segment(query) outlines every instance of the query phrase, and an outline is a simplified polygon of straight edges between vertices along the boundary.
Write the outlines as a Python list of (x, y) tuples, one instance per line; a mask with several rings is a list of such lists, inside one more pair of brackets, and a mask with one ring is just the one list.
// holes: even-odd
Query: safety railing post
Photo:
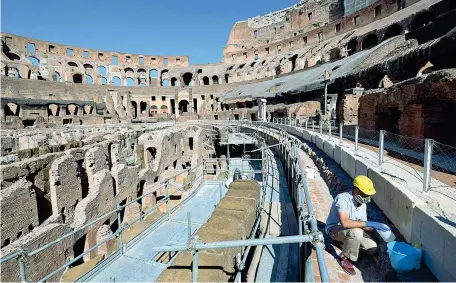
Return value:
[(381, 166), (383, 162), (384, 154), (384, 130), (380, 130), (379, 135), (379, 166)]
[(425, 139), (424, 161), (423, 184), (423, 192), (428, 193), (430, 188), (431, 174), (432, 164), (432, 160), (433, 140), (431, 139)]
[[(196, 248), (193, 252), (192, 272), (192, 282), (198, 282), (198, 266), (199, 254), (197, 249)], [(197, 234), (194, 238), (194, 243), (195, 245), (198, 244), (199, 240), (199, 236)]]
[(340, 144), (342, 144), (343, 138), (343, 123), (340, 123), (339, 126), (339, 140)]
[(322, 134), (323, 129), (322, 125), (323, 127), (322, 123), (323, 124), (321, 120), (319, 122), (319, 133)]
[(306, 118), (305, 125), (305, 129), (308, 130), (308, 121)]
[(117, 216), (118, 225), (119, 233), (119, 245), (121, 254), (125, 253), (124, 252), (124, 245), (122, 237), (123, 227), (122, 229), (121, 211), (121, 206), (118, 200), (116, 200)]
[(314, 131), (314, 125), (315, 121), (313, 119), (312, 122), (312, 129), (310, 130)]
[(18, 259), (20, 275), (20, 278), (21, 282), (27, 282), (26, 275), (25, 265), (24, 261), (26, 254), (26, 250), (22, 247), (20, 247), (20, 250), (21, 254)]
[(191, 237), (192, 233), (191, 222), (191, 212), (187, 212), (188, 224), (188, 244), (190, 247), (191, 243)]
[(358, 139), (359, 131), (359, 127), (357, 124), (355, 127), (355, 152), (358, 151)]
[(169, 183), (167, 180), (165, 183), (165, 190), (166, 206), (166, 214), (168, 218), (170, 214), (169, 203)]
[(205, 181), (206, 175), (206, 160), (207, 159), (203, 158), (203, 162), (201, 163), (203, 163), (202, 167), (203, 173), (202, 171), (203, 179), (202, 177), (203, 181)]

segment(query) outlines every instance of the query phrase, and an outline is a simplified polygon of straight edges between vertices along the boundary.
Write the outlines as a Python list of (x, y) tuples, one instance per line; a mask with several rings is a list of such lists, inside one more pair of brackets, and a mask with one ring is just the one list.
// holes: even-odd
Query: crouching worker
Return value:
[(342, 242), (342, 251), (337, 259), (344, 271), (351, 275), (357, 274), (354, 267), (350, 261), (356, 262), (358, 258), (358, 254), (360, 249), (368, 254), (373, 255), (377, 254), (378, 248), (376, 243), (366, 232), (375, 230), (386, 231), (391, 230), (387, 225), (377, 222), (367, 221), (367, 217), (366, 204), (370, 202), (370, 197), (376, 193), (372, 182), (367, 176), (357, 176), (353, 182), (353, 188), (351, 191), (338, 194), (334, 200), (326, 223), (325, 231), (329, 237), (338, 242)]

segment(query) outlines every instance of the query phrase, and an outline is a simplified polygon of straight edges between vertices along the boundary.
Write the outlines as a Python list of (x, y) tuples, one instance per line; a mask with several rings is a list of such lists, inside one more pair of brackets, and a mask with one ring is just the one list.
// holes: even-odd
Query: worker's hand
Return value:
[(385, 232), (390, 230), (389, 226), (386, 225), (382, 223), (369, 221), (366, 221), (366, 227), (370, 227), (375, 229), (378, 230)]

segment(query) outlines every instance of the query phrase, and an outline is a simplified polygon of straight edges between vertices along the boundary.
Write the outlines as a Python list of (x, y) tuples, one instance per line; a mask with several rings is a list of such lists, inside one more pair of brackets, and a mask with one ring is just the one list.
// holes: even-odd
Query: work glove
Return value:
[(366, 221), (366, 227), (371, 227), (371, 228), (385, 232), (390, 231), (390, 227), (382, 223), (370, 221)]

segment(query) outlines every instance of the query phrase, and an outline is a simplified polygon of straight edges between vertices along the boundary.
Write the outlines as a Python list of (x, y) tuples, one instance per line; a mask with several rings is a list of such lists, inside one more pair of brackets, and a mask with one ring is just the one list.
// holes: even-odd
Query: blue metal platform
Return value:
[(119, 282), (123, 281), (134, 282), (156, 281), (160, 274), (168, 265), (153, 261), (158, 253), (151, 251), (152, 247), (156, 247), (170, 245), (182, 244), (188, 242), (188, 227), (187, 212), (191, 211), (191, 225), (193, 234), (208, 220), (220, 199), (220, 189), (223, 197), (227, 191), (224, 180), (218, 181), (206, 181), (200, 188), (193, 197), (192, 197), (167, 220), (164, 221), (152, 230), (143, 232), (147, 234), (127, 249), (123, 255), (118, 255), (114, 258), (109, 258), (106, 262), (101, 264), (84, 277), (80, 278), (81, 281), (100, 282)]

